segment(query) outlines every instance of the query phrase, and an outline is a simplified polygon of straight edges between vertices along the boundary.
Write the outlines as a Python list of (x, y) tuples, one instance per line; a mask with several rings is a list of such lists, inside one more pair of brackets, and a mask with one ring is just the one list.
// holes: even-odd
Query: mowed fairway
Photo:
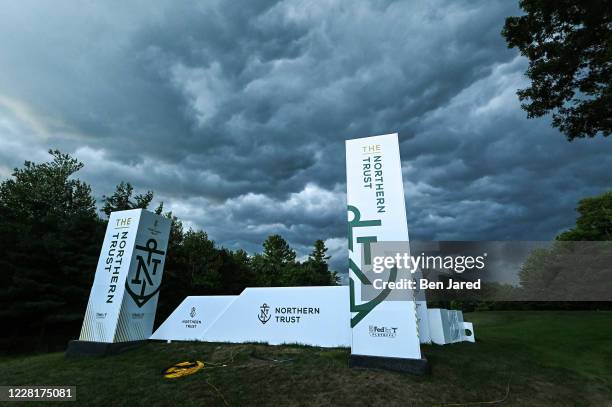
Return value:
[[(432, 367), (432, 374), (421, 377), (382, 371), (347, 368), (348, 349), (324, 349), (295, 346), (275, 347), (257, 344), (236, 345), (204, 343), (152, 343), (119, 356), (68, 360), (60, 353), (0, 359), (0, 385), (77, 385), (77, 401), (91, 405), (179, 405), (183, 406), (220, 405), (242, 406), (259, 405), (336, 405), (431, 406), (482, 402), (486, 405), (555, 406), (612, 406), (612, 312), (486, 312), (466, 314), (466, 320), (474, 322), (478, 342), (444, 346), (423, 346), (424, 352)], [(207, 364), (205, 369), (191, 376), (173, 380), (162, 379), (160, 371), (175, 362), (197, 358)]]

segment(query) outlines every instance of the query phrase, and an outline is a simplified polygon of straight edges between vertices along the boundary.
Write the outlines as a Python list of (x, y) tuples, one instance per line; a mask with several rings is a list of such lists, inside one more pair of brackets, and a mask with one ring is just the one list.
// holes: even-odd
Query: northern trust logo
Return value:
[(192, 307), (189, 312), (189, 318), (182, 320), (182, 322), (185, 326), (187, 328), (192, 329), (202, 324), (202, 321), (198, 319), (195, 319), (197, 312), (196, 307)]
[(161, 271), (158, 275), (158, 269), (164, 257), (165, 252), (158, 249), (158, 244), (156, 239), (152, 238), (147, 241), (145, 246), (136, 245), (135, 248), (137, 252), (136, 258), (137, 262), (137, 268), (134, 277), (126, 281), (126, 289), (128, 293), (133, 299), (137, 306), (141, 307), (159, 292), (161, 280)]
[(369, 332), (370, 336), (375, 337), (380, 337), (395, 338), (397, 334), (398, 328), (396, 327), (388, 327), (382, 326), (370, 325), (369, 328)]
[(263, 324), (265, 324), (270, 320), (271, 316), (270, 311), (270, 307), (265, 303), (260, 306), (260, 311), (258, 315), (258, 317), (259, 321)]
[(259, 312), (257, 316), (259, 320), (262, 324), (265, 324), (272, 319), (275, 323), (283, 323), (292, 324), (299, 323), (307, 316), (320, 314), (320, 307), (294, 307), (290, 306), (284, 307), (275, 307), (273, 311), (271, 307), (265, 303), (259, 307)]

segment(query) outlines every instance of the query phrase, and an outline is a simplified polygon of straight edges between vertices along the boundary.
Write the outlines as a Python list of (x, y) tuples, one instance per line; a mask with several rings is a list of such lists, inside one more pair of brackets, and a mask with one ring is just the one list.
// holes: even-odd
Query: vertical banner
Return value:
[(171, 222), (166, 218), (141, 209), (111, 212), (102, 248), (79, 339), (83, 341), (114, 343), (148, 339), (152, 332), (162, 276)]
[(384, 290), (372, 300), (362, 301), (362, 287), (373, 284), (361, 267), (369, 266), (371, 259), (370, 243), (374, 242), (387, 241), (408, 242), (408, 235), (398, 138), (396, 133), (346, 141), (349, 271), (350, 304), (352, 340), (351, 353), (356, 355), (414, 359), (421, 359), (420, 344), (418, 330), (417, 308), (414, 300), (401, 300), (385, 301), (391, 290)]

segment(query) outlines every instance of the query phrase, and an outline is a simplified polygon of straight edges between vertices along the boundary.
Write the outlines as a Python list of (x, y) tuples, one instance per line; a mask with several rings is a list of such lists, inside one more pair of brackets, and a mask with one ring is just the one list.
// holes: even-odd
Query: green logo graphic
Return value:
[(156, 278), (158, 267), (161, 263), (165, 252), (157, 249), (157, 241), (151, 238), (147, 241), (146, 246), (135, 245), (135, 249), (146, 253), (146, 258), (141, 254), (137, 254), (137, 269), (135, 275), (130, 281), (126, 281), (125, 289), (139, 308), (140, 308), (160, 291), (161, 278), (159, 276)]
[[(355, 297), (355, 282), (349, 275), (350, 305), (350, 311), (357, 314), (351, 318), (351, 328), (355, 327), (360, 321), (390, 294), (391, 288), (386, 288), (372, 300), (362, 304), (356, 304)], [(358, 208), (348, 204), (348, 212), (353, 214), (353, 218), (348, 223), (348, 241), (349, 251), (353, 252), (354, 248), (353, 242), (354, 234), (353, 229), (360, 227), (370, 227), (381, 226), (381, 220), (361, 220), (361, 214)], [(357, 243), (363, 244), (364, 250), (363, 263), (366, 265), (371, 265), (371, 251), (370, 244), (377, 241), (377, 236), (363, 236), (356, 239)], [(349, 258), (349, 268), (360, 281), (362, 285), (372, 285), (371, 281), (367, 278), (360, 268)], [(395, 282), (397, 275), (397, 268), (392, 268), (389, 277), (389, 282)]]

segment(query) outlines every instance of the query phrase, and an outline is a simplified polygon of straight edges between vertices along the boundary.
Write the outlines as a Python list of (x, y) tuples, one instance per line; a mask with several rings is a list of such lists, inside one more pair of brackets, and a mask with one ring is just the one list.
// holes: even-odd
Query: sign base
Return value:
[(430, 367), (426, 358), (417, 359), (413, 359), (389, 357), (385, 357), (361, 355), (352, 354), (349, 358), (349, 367), (373, 368), (420, 375), (424, 375), (430, 373)]
[(143, 340), (124, 342), (111, 343), (75, 340), (71, 340), (68, 345), (65, 355), (66, 358), (73, 358), (95, 356), (108, 356), (118, 354), (142, 345), (148, 342), (148, 340)]

